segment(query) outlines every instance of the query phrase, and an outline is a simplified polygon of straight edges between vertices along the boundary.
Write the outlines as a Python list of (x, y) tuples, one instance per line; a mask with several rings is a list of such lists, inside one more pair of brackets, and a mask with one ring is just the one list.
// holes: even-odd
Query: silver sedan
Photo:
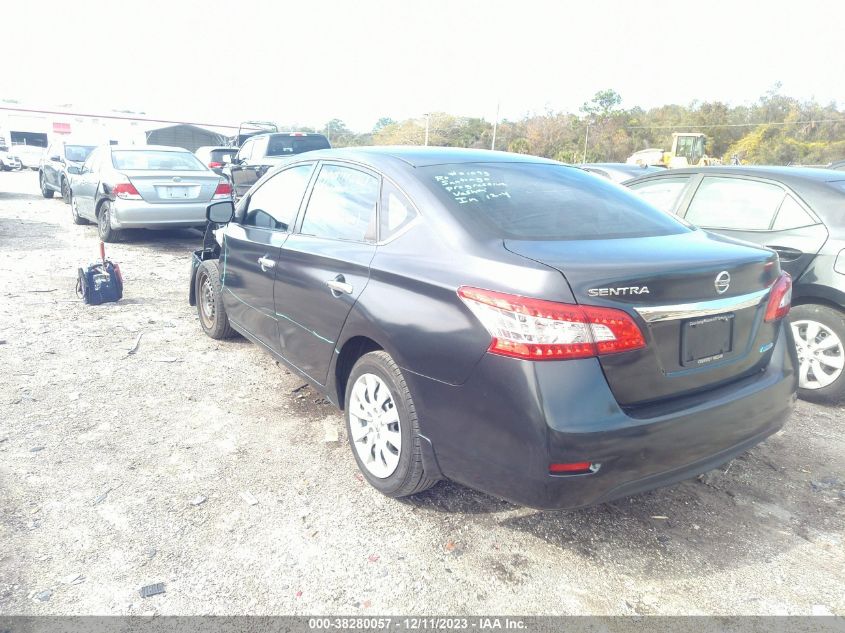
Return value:
[(209, 201), (231, 199), (231, 187), (226, 181), (209, 169), (191, 153), (184, 149), (164, 146), (118, 146), (104, 145), (95, 149), (81, 167), (70, 167), (68, 171), (71, 177), (71, 205), (73, 221), (78, 224), (96, 222), (101, 240), (109, 242), (117, 240), (121, 230), (132, 228), (158, 229), (200, 227), (206, 224), (205, 210)]

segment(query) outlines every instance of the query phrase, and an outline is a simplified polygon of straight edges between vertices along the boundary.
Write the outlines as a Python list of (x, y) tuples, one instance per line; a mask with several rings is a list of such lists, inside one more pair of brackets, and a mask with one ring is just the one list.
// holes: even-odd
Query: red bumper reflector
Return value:
[(577, 462), (575, 463), (552, 463), (549, 467), (549, 472), (552, 474), (572, 474), (592, 472), (595, 470), (591, 462)]

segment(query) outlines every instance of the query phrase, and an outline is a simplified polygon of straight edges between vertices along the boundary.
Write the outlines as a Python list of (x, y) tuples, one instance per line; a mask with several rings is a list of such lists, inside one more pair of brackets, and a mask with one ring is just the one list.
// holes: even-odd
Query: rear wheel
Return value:
[(62, 177), (61, 182), (61, 195), (63, 200), (66, 204), (70, 204), (71, 191), (68, 182), (66, 178)]
[(220, 277), (218, 260), (206, 260), (200, 266), (197, 272), (195, 283), (195, 293), (197, 310), (201, 326), (206, 334), (213, 339), (223, 339), (233, 337), (235, 332), (229, 323), (227, 315), (222, 299), (222, 283)]
[(845, 337), (845, 314), (828, 306), (813, 304), (795, 306), (790, 313), (790, 319), (800, 364), (799, 377), (799, 395), (807, 400), (838, 401), (845, 399)]
[(39, 176), (39, 181), (41, 192), (43, 197), (48, 199), (53, 198), (54, 194), (53, 190), (49, 189), (47, 186), (45, 177), (42, 171)]
[(70, 201), (72, 220), (74, 224), (79, 225), (84, 225), (89, 223), (88, 221), (80, 216), (78, 210), (78, 203), (75, 197), (74, 198), (71, 192), (70, 197)]
[(111, 227), (111, 207), (110, 202), (106, 201), (101, 204), (99, 212), (97, 215), (98, 225), (98, 233), (102, 241), (107, 242), (116, 242), (119, 238), (119, 231)]
[(385, 495), (392, 497), (404, 497), (426, 490), (436, 483), (437, 479), (428, 477), (423, 467), (417, 418), (413, 400), (400, 369), (385, 351), (376, 351), (364, 355), (355, 363), (347, 383), (345, 405), (345, 414), (349, 439), (359, 469), (370, 484)]

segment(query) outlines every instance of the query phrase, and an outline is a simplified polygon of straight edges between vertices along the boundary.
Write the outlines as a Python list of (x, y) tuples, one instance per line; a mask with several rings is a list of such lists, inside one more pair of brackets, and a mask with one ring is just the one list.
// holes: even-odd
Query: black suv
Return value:
[(69, 166), (81, 167), (91, 153), (97, 145), (80, 144), (64, 140), (60, 140), (52, 143), (44, 154), (38, 167), (40, 188), (44, 198), (52, 198), (55, 192), (60, 193), (64, 202), (70, 204), (71, 195), (70, 180), (67, 170)]
[(233, 158), (231, 165), (224, 167), (224, 174), (232, 181), (235, 199), (240, 199), (253, 184), (271, 168), (278, 165), (289, 157), (310, 151), (331, 148), (328, 139), (321, 134), (298, 132), (288, 133), (267, 133), (251, 136), (245, 141)]
[(661, 210), (676, 214), (691, 224), (728, 236), (765, 246), (778, 253), (781, 267), (793, 277), (793, 308), (790, 315), (801, 366), (799, 385), (801, 397), (838, 401), (845, 397), (845, 252), (845, 175), (834, 170), (791, 167), (730, 167), (726, 166), (670, 170), (624, 183)]
[(195, 252), (189, 297), (205, 333), (215, 339), (240, 333), (290, 367), (345, 412), (350, 449), (368, 483), (394, 498), (414, 494), (445, 477), (519, 503), (544, 508), (570, 508), (599, 503), (695, 476), (731, 459), (778, 430), (790, 413), (797, 384), (797, 358), (787, 321), (791, 283), (772, 251), (688, 227), (614, 183), (579, 169), (536, 157), (481, 150), (373, 147), (311, 152), (293, 158), (264, 176), (234, 208), (231, 202), (209, 205), (206, 248)]

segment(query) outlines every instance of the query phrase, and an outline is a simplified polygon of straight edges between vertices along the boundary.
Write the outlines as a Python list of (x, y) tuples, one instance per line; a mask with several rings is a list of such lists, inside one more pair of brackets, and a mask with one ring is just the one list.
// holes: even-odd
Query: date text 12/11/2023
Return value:
[(482, 631), (495, 630), (523, 630), (527, 628), (527, 624), (522, 619), (505, 617), (479, 617), (470, 618), (462, 617), (416, 617), (400, 618), (378, 617), (336, 617), (308, 618), (308, 628), (312, 630), (413, 630), (478, 630)]

